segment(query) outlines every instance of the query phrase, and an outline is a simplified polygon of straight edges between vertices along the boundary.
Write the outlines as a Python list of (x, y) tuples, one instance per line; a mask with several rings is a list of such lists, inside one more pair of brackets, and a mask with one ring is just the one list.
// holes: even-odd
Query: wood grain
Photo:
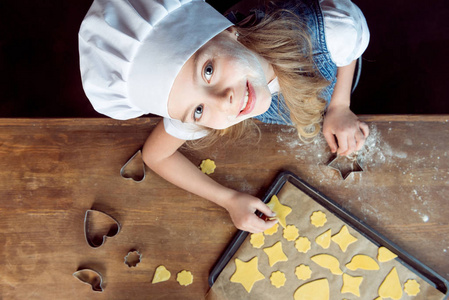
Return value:
[[(85, 299), (94, 297), (100, 299), (201, 299), (208, 290), (207, 279), (210, 270), (236, 231), (224, 209), (174, 186), (147, 169), (147, 177), (140, 183), (120, 178), (119, 170), (141, 146), (159, 118), (142, 118), (128, 121), (117, 121), (109, 119), (0, 119), (0, 290), (0, 299)], [(259, 124), (263, 137), (257, 145), (251, 140), (232, 145), (219, 144), (201, 151), (182, 150), (196, 165), (206, 158), (214, 159), (218, 167), (211, 177), (225, 185), (260, 197), (281, 170), (292, 171), (323, 193), (340, 204), (443, 276), (449, 280), (449, 222), (447, 217), (449, 186), (449, 116), (361, 116), (369, 125), (372, 133), (360, 155), (363, 159), (365, 172), (352, 174), (344, 182), (336, 172), (325, 165), (331, 156), (323, 138), (309, 144), (298, 141), (294, 129), (286, 126)], [(122, 231), (97, 249), (90, 248), (84, 238), (83, 224), (85, 211), (92, 208), (108, 213), (120, 222)], [(91, 268), (103, 274), (105, 291), (97, 294), (71, 275), (80, 268)], [(173, 275), (169, 281), (153, 285), (151, 281), (155, 268), (164, 264)], [(124, 264), (124, 257), (132, 248), (142, 252), (142, 262), (132, 269)], [(183, 288), (175, 281), (176, 273), (185, 269), (193, 272), (194, 284)]]

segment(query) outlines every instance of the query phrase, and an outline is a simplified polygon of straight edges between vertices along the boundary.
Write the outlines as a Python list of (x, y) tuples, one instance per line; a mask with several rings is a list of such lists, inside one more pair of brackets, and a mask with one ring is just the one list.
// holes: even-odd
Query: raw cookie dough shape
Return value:
[(235, 260), (236, 270), (230, 279), (231, 282), (238, 283), (242, 284), (246, 291), (250, 293), (254, 283), (260, 280), (265, 279), (265, 277), (258, 269), (258, 257), (255, 257), (250, 260), (251, 261), (245, 262), (237, 258)]
[(347, 274), (343, 274), (343, 284), (341, 289), (341, 293), (351, 293), (358, 297), (360, 297), (360, 286), (363, 280), (363, 277), (353, 277)]
[(306, 237), (300, 237), (296, 240), (295, 244), (295, 248), (299, 251), (297, 252), (307, 253), (311, 248), (311, 244), (310, 240)]
[(306, 283), (302, 285), (295, 291), (294, 296), (294, 300), (329, 300), (329, 284), (327, 278), (323, 278), (317, 280)]
[(277, 288), (279, 288), (285, 285), (286, 279), (285, 275), (284, 273), (280, 271), (275, 271), (277, 272), (272, 272), (272, 273), (270, 277), (271, 284)]
[(345, 253), (349, 245), (357, 241), (358, 239), (349, 233), (349, 231), (346, 225), (343, 225), (340, 231), (331, 238), (333, 242), (337, 243), (342, 251)]
[(179, 284), (183, 286), (187, 286), (193, 283), (193, 276), (191, 272), (189, 271), (183, 270), (177, 274), (177, 280)]
[(267, 235), (272, 235), (276, 233), (279, 227), (279, 225), (277, 222), (274, 226), (264, 231), (264, 234)]
[(378, 250), (378, 254), (377, 258), (379, 262), (387, 262), (397, 257), (398, 256), (385, 247), (379, 247)]
[(200, 165), (200, 167), (202, 172), (209, 175), (210, 174), (214, 173), (216, 166), (214, 161), (209, 159), (206, 159), (205, 161), (204, 159)]
[(319, 254), (312, 257), (311, 258), (312, 261), (316, 263), (320, 266), (328, 269), (335, 275), (342, 275), (343, 273), (341, 269), (340, 268), (340, 264), (338, 260), (338, 259), (331, 255), (327, 254)]
[(383, 298), (391, 298), (394, 300), (400, 300), (403, 294), (401, 284), (399, 279), (397, 271), (395, 267), (393, 267), (382, 283), (379, 287), (378, 292), (379, 296)]
[(310, 223), (316, 227), (322, 227), (327, 221), (327, 219), (325, 213), (321, 211), (314, 211), (310, 217)]
[(288, 225), (284, 228), (283, 233), (283, 237), (288, 241), (293, 241), (299, 236), (299, 232), (297, 227), (293, 225)]
[(329, 248), (331, 241), (331, 228), (320, 235), (316, 237), (315, 242), (324, 249), (325, 249)]
[(171, 273), (167, 270), (165, 266), (162, 265), (157, 267), (153, 276), (152, 283), (153, 284), (166, 281), (171, 277)]
[(286, 217), (292, 212), (291, 208), (280, 203), (278, 197), (274, 194), (271, 199), (267, 204), (268, 207), (276, 214), (275, 218), (279, 220), (279, 224), (284, 228), (286, 228)]
[(289, 260), (283, 251), (281, 242), (276, 242), (273, 246), (265, 248), (262, 250), (267, 254), (269, 261), (270, 267), (274, 266), (277, 262), (285, 261)]
[(310, 278), (311, 278), (312, 271), (311, 270), (309, 266), (302, 264), (295, 268), (295, 274), (299, 280), (306, 280)]
[(253, 233), (252, 235), (251, 233), (250, 241), (251, 245), (255, 248), (261, 248), (263, 246), (265, 238), (263, 234), (264, 233)]
[(404, 291), (410, 296), (416, 296), (420, 291), (420, 285), (417, 281), (413, 279), (408, 279), (404, 285)]
[(369, 270), (379, 270), (379, 266), (375, 260), (370, 257), (366, 255), (355, 255), (352, 259), (350, 263), (346, 264), (346, 267), (350, 270), (354, 271), (358, 269)]

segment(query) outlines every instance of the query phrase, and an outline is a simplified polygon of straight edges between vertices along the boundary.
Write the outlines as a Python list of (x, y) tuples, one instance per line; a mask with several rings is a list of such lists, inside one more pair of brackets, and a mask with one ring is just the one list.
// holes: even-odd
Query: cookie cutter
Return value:
[(345, 180), (351, 173), (358, 172), (362, 172), (364, 171), (360, 161), (359, 161), (357, 152), (354, 152), (354, 153), (348, 156), (344, 156), (336, 155), (332, 156), (330, 160), (327, 165), (329, 167), (332, 169), (336, 170), (340, 175), (343, 180)]
[(90, 269), (81, 269), (72, 274), (73, 276), (82, 282), (86, 284), (91, 285), (93, 291), (96, 292), (103, 292), (103, 286), (102, 288), (103, 279), (102, 275), (98, 272), (94, 270)]
[(143, 151), (139, 150), (121, 167), (120, 173), (121, 177), (127, 180), (132, 180), (136, 182), (140, 182), (144, 180), (146, 176), (145, 165), (143, 161), (142, 152)]
[(135, 267), (140, 263), (142, 258), (142, 254), (139, 251), (135, 250), (130, 250), (124, 259), (124, 263), (129, 267)]
[[(103, 245), (108, 237), (113, 237), (120, 232), (121, 227), (119, 222), (109, 215), (103, 212), (96, 210), (90, 209), (86, 211), (84, 221), (84, 230), (85, 238), (89, 246), (93, 248), (97, 248)], [(97, 233), (91, 233), (93, 232), (99, 232)]]

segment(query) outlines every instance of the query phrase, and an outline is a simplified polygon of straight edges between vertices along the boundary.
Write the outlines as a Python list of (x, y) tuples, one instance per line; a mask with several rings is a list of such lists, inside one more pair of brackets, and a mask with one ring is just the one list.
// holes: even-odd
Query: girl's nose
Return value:
[(213, 96), (213, 100), (218, 109), (223, 112), (227, 112), (231, 110), (233, 106), (233, 102), (234, 98), (233, 96), (233, 92), (231, 88), (227, 88), (221, 92), (216, 94)]

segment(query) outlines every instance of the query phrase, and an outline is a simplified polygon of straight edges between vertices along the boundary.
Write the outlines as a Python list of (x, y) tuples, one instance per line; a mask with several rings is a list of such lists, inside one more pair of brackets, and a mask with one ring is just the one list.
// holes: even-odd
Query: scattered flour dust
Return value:
[[(318, 188), (322, 187), (326, 188), (330, 185), (342, 188), (353, 188), (358, 185), (362, 186), (364, 180), (363, 173), (351, 174), (346, 180), (342, 180), (336, 172), (327, 166), (333, 156), (322, 133), (318, 136), (310, 143), (303, 142), (298, 137), (295, 128), (292, 127), (282, 128), (277, 137), (277, 142), (283, 145), (278, 152), (281, 155), (293, 155), (300, 165), (302, 161), (308, 169), (305, 173), (309, 175), (302, 179)], [(386, 164), (390, 165), (384, 169), (398, 168), (397, 160), (407, 159), (407, 152), (392, 148), (383, 138), (376, 125), (372, 123), (370, 126), (370, 134), (365, 142), (364, 146), (358, 153), (358, 159), (365, 172), (373, 172)], [(421, 179), (414, 174), (414, 161), (409, 166), (403, 167), (398, 171), (410, 181), (410, 185), (400, 187), (400, 195), (410, 195), (409, 197), (412, 211), (424, 223), (428, 222), (431, 214), (431, 209), (427, 205), (427, 201), (422, 198), (428, 198), (428, 192), (427, 187), (422, 185), (415, 186)], [(365, 216), (376, 219), (379, 212), (378, 209), (368, 204), (364, 204), (364, 200), (376, 193), (376, 197), (387, 199), (391, 197), (389, 189), (384, 187), (377, 187), (372, 192), (362, 193), (356, 199), (348, 200), (348, 205), (351, 206), (351, 201), (355, 200), (362, 203), (362, 212)], [(404, 147), (413, 145), (412, 138), (405, 138), (404, 143)], [(385, 205), (388, 206), (390, 201), (385, 201)], [(385, 134), (391, 134), (389, 129)], [(425, 214), (421, 210), (428, 210)], [(414, 189), (410, 194), (410, 188)]]

